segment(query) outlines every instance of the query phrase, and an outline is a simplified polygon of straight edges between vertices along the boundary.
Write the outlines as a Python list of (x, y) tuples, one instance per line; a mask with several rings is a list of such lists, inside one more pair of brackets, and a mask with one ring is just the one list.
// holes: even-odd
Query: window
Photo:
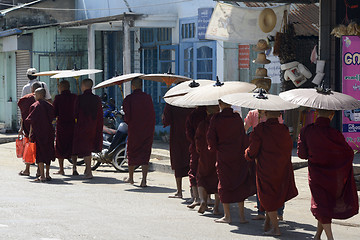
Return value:
[(197, 49), (197, 78), (200, 79), (212, 79), (213, 65), (213, 49), (207, 46), (202, 46)]
[(195, 38), (196, 34), (196, 28), (195, 23), (184, 23), (186, 24), (181, 24), (181, 35), (182, 39), (188, 39)]

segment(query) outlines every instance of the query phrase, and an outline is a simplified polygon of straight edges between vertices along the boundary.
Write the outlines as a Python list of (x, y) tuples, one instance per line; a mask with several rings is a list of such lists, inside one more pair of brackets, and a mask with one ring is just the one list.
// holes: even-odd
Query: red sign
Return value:
[(239, 69), (248, 69), (250, 65), (250, 45), (239, 45), (239, 54), (238, 61)]

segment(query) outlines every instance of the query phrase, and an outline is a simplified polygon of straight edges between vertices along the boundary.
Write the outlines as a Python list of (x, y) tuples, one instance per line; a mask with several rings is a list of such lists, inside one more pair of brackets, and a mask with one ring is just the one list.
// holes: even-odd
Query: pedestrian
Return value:
[(101, 152), (103, 141), (102, 133), (103, 129), (103, 111), (100, 97), (92, 93), (93, 80), (88, 78), (81, 81), (81, 88), (82, 94), (78, 96), (75, 101), (74, 112), (75, 123), (74, 128), (73, 149), (72, 147), (73, 159), (73, 175), (80, 175), (77, 171), (77, 157), (84, 158), (86, 167), (84, 174), (86, 179), (90, 179), (93, 178), (91, 167), (91, 152)]
[(147, 187), (147, 176), (154, 134), (155, 128), (155, 113), (151, 96), (142, 91), (142, 79), (138, 78), (134, 78), (131, 82), (132, 93), (125, 98), (123, 102), (123, 109), (125, 113), (124, 120), (128, 125), (128, 134), (127, 151), (129, 171), (129, 177), (125, 181), (131, 184), (134, 184), (134, 173), (135, 167), (141, 165), (142, 169), (142, 179), (140, 187)]
[(199, 106), (191, 112), (186, 121), (186, 137), (190, 143), (189, 148), (190, 157), (189, 172), (188, 171), (190, 186), (190, 190), (192, 197), (191, 204), (187, 207), (192, 208), (198, 205), (200, 205), (200, 201), (198, 189), (197, 184), (197, 177), (196, 177), (198, 169), (198, 163), (199, 155), (196, 148), (195, 140), (195, 136), (197, 128), (200, 122), (204, 120), (207, 115), (205, 106)]
[(170, 195), (169, 198), (182, 198), (182, 179), (188, 176), (190, 160), (190, 156), (189, 149), (190, 143), (186, 136), (186, 131), (185, 127), (187, 118), (193, 109), (187, 108), (183, 108), (170, 105), (166, 103), (163, 114), (162, 120), (164, 127), (170, 126), (170, 156), (171, 166), (174, 171), (177, 189), (176, 193), (174, 195)]
[(231, 223), (230, 208), (230, 203), (237, 203), (239, 207), (240, 223), (247, 223), (244, 213), (244, 200), (256, 193), (255, 182), (255, 175), (250, 163), (245, 160), (244, 151), (248, 145), (248, 137), (245, 133), (244, 124), (239, 114), (233, 112), (231, 105), (227, 104), (220, 100), (219, 101), (220, 113), (215, 114), (210, 121), (210, 124), (207, 135), (207, 141), (211, 151), (216, 151), (217, 157), (216, 167), (219, 180), (218, 189), (218, 193), (224, 209), (224, 217), (215, 221), (219, 223)]
[[(51, 179), (49, 172), (50, 168), (50, 163), (55, 160), (54, 139), (54, 129), (52, 123), (54, 116), (54, 110), (52, 105), (46, 101), (45, 102), (46, 90), (43, 88), (39, 88), (35, 90), (35, 96), (36, 102), (31, 105), (28, 116), (25, 121), (30, 124), (30, 141), (36, 143), (36, 162), (38, 165), (40, 176), (35, 181), (45, 182), (46, 181), (50, 181)], [(46, 166), (46, 174), (44, 171), (44, 163)]]
[(56, 158), (58, 158), (59, 164), (59, 170), (55, 174), (65, 175), (64, 168), (64, 159), (71, 158), (72, 154), (72, 150), (74, 133), (74, 127), (75, 123), (74, 114), (74, 110), (76, 95), (70, 92), (70, 82), (64, 80), (59, 83), (58, 89), (60, 94), (55, 96), (53, 104), (55, 113), (55, 117), (57, 118), (56, 125), (55, 153)]
[(199, 156), (198, 161), (198, 165), (196, 177), (199, 195), (200, 197), (200, 207), (198, 211), (200, 213), (204, 213), (208, 208), (208, 198), (210, 194), (215, 194), (215, 202), (213, 210), (214, 215), (220, 215), (219, 208), (220, 201), (217, 190), (218, 184), (218, 178), (216, 170), (216, 152), (208, 150), (208, 143), (207, 145), (206, 135), (208, 131), (211, 119), (213, 115), (219, 112), (219, 108), (216, 104), (216, 106), (207, 106), (206, 109), (207, 115), (205, 119), (199, 123), (196, 131), (195, 138), (195, 143), (197, 152)]
[(332, 219), (347, 219), (358, 214), (359, 206), (358, 198), (354, 176), (352, 162), (353, 164), (354, 153), (352, 149), (346, 141), (342, 133), (330, 126), (330, 122), (334, 116), (335, 111), (329, 110), (317, 110), (318, 117), (314, 123), (308, 125), (301, 130), (298, 141), (298, 156), (303, 159), (308, 159), (309, 185), (311, 192), (311, 212), (318, 221), (317, 226), (317, 231), (314, 239), (319, 240), (324, 230), (328, 240), (334, 239), (331, 227)]
[(280, 111), (265, 111), (266, 121), (258, 124), (250, 135), (250, 144), (244, 153), (247, 160), (256, 162), (256, 171), (257, 191), (260, 202), (260, 211), (266, 211), (266, 217), (264, 225), (264, 231), (266, 235), (273, 235), (277, 236), (281, 235), (280, 230), (278, 225), (277, 210), (283, 206), (285, 202), (297, 196), (298, 192), (295, 185), (294, 176), (291, 160), (292, 146), (293, 146), (289, 131), (287, 126), (279, 123), (278, 119), (280, 115)]
[[(20, 110), (21, 115), (20, 124), (19, 134), (23, 134), (25, 137), (29, 138), (30, 127), (29, 123), (25, 121), (29, 114), (31, 105), (36, 102), (35, 95), (35, 93), (34, 93), (36, 89), (41, 88), (41, 84), (38, 82), (34, 82), (31, 86), (31, 93), (27, 94), (21, 98), (18, 102), (18, 106)], [(18, 175), (25, 176), (29, 176), (30, 174), (30, 165), (32, 164), (26, 163), (25, 164), (25, 170), (20, 171)]]
[(23, 87), (21, 96), (24, 96), (31, 93), (31, 87), (34, 82), (38, 82), (42, 85), (40, 86), (46, 90), (46, 94), (45, 99), (50, 102), (51, 102), (51, 97), (47, 84), (44, 82), (40, 82), (34, 74), (38, 73), (37, 72), (36, 68), (28, 68), (26, 74), (29, 80), (29, 82), (25, 85)]
[[(259, 123), (260, 122), (266, 122), (267, 119), (265, 115), (265, 110), (260, 110), (257, 109), (249, 111), (245, 119), (244, 120), (244, 126), (246, 133), (252, 127), (252, 131)], [(265, 212), (260, 210), (260, 204), (258, 196), (258, 194), (256, 194), (257, 206), (257, 215), (252, 218), (254, 220), (265, 220)], [(279, 220), (283, 220), (283, 217), (285, 205), (284, 205), (277, 210), (278, 218)], [(280, 115), (278, 119), (279, 123), (283, 125), (284, 121), (281, 115)]]

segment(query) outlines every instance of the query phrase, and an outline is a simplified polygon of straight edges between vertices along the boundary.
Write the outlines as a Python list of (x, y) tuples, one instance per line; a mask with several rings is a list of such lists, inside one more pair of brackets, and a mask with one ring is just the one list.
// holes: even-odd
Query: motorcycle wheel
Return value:
[[(83, 160), (78, 161), (80, 160), (78, 160), (76, 165), (79, 166), (84, 164), (86, 162)], [(72, 165), (73, 163), (71, 158), (70, 158), (68, 159), (67, 159)]]
[(101, 162), (97, 160), (96, 161), (94, 157), (92, 157), (91, 162), (91, 167), (92, 171), (96, 170), (101, 164)]
[[(116, 151), (112, 160), (112, 164), (117, 171), (122, 172), (128, 172), (128, 160), (125, 154), (126, 149), (124, 148), (120, 148), (120, 149)], [(135, 169), (136, 169), (140, 166), (136, 166)]]

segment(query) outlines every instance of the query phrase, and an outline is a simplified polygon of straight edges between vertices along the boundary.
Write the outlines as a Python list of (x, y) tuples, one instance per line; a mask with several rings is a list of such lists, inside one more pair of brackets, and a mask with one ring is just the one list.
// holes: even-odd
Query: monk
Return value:
[(53, 104), (55, 113), (55, 117), (57, 118), (56, 127), (55, 153), (56, 158), (58, 158), (59, 164), (59, 171), (54, 174), (65, 175), (64, 168), (64, 158), (70, 158), (72, 155), (73, 138), (75, 121), (74, 116), (74, 110), (76, 95), (70, 92), (70, 84), (68, 81), (64, 80), (60, 82), (58, 89), (60, 94), (55, 96)]
[(280, 230), (278, 225), (277, 210), (284, 205), (284, 203), (298, 195), (297, 189), (295, 185), (294, 174), (291, 161), (292, 146), (293, 146), (289, 131), (287, 126), (279, 123), (278, 118), (280, 115), (280, 111), (265, 111), (266, 122), (260, 123), (256, 126), (250, 136), (250, 145), (245, 152), (245, 156), (248, 161), (256, 161), (256, 173), (257, 191), (260, 202), (260, 210), (266, 210), (266, 216), (264, 228), (265, 235), (276, 236), (281, 235)]
[(219, 108), (216, 104), (216, 106), (207, 106), (206, 109), (207, 115), (206, 119), (200, 122), (197, 128), (195, 136), (195, 141), (196, 149), (199, 155), (197, 172), (196, 177), (199, 195), (200, 195), (200, 201), (201, 203), (198, 212), (203, 214), (208, 208), (208, 198), (209, 194), (215, 194), (215, 202), (213, 212), (214, 215), (220, 215), (219, 208), (220, 200), (217, 193), (218, 182), (218, 178), (216, 170), (216, 151), (209, 151), (208, 146), (206, 139), (206, 135), (210, 124), (210, 120), (214, 114), (219, 112)]
[(318, 221), (317, 226), (317, 231), (314, 239), (319, 240), (324, 230), (328, 240), (334, 239), (331, 227), (331, 223), (332, 219), (346, 219), (358, 214), (359, 206), (358, 197), (354, 177), (352, 164), (354, 155), (352, 148), (348, 145), (342, 133), (337, 130), (330, 127), (330, 122), (334, 116), (335, 111), (323, 110), (317, 110), (318, 117), (314, 123), (308, 125), (301, 130), (298, 141), (298, 156), (303, 159), (308, 159), (309, 183), (312, 197), (311, 202), (311, 212)]
[(91, 152), (100, 152), (102, 149), (103, 139), (102, 135), (103, 127), (103, 113), (101, 99), (92, 93), (93, 82), (90, 78), (82, 80), (81, 87), (82, 94), (77, 97), (75, 102), (74, 111), (75, 124), (74, 128), (73, 151), (72, 149), (73, 157), (73, 175), (79, 175), (77, 171), (77, 157), (84, 158), (85, 164), (86, 166), (84, 175), (85, 179), (89, 179), (93, 178), (91, 167)]
[(198, 161), (199, 155), (196, 149), (195, 142), (195, 134), (199, 123), (205, 119), (207, 114), (206, 113), (206, 106), (199, 106), (191, 112), (186, 121), (186, 136), (190, 144), (189, 148), (190, 158), (190, 163), (189, 165), (190, 169), (188, 173), (189, 177), (190, 184), (192, 197), (192, 203), (187, 207), (192, 208), (200, 204), (200, 200), (197, 185), (197, 180), (196, 178), (198, 166)]
[(164, 110), (162, 118), (163, 123), (164, 127), (170, 126), (170, 156), (171, 166), (174, 171), (176, 181), (177, 191), (174, 195), (170, 195), (169, 198), (182, 198), (182, 178), (188, 176), (190, 160), (190, 156), (189, 149), (190, 143), (186, 136), (186, 132), (185, 128), (186, 120), (189, 115), (193, 109), (177, 107), (166, 104)]
[[(41, 182), (50, 181), (51, 179), (49, 172), (50, 168), (50, 163), (55, 160), (54, 139), (54, 129), (52, 123), (54, 116), (54, 110), (52, 105), (46, 101), (45, 102), (46, 90), (43, 88), (39, 88), (35, 90), (35, 96), (36, 102), (31, 105), (28, 116), (25, 121), (30, 125), (30, 141), (36, 143), (36, 163), (38, 164), (40, 175), (40, 177), (35, 180)], [(44, 172), (44, 163), (46, 166), (46, 175)]]
[[(41, 87), (41, 84), (38, 82), (34, 82), (31, 86), (31, 93), (24, 96), (18, 101), (18, 107), (19, 105), (21, 115), (20, 126), (19, 135), (24, 134), (25, 137), (29, 137), (30, 127), (30, 125), (25, 121), (29, 114), (30, 108), (32, 104), (36, 102), (35, 97), (35, 90)], [(30, 165), (32, 164), (26, 163), (25, 166), (25, 170), (20, 171), (19, 175), (24, 176), (29, 176), (30, 174)]]
[(245, 150), (248, 145), (248, 138), (245, 133), (243, 121), (239, 114), (233, 112), (232, 106), (219, 100), (219, 105), (221, 112), (216, 114), (211, 118), (207, 136), (207, 142), (211, 151), (216, 151), (217, 157), (216, 167), (219, 180), (218, 187), (218, 193), (224, 209), (224, 217), (216, 220), (215, 221), (219, 223), (231, 223), (230, 208), (230, 203), (237, 203), (239, 207), (240, 223), (247, 223), (244, 213), (244, 200), (256, 193), (255, 182), (255, 175), (254, 170), (249, 163), (245, 160), (244, 153)]
[(134, 184), (134, 173), (135, 167), (141, 165), (142, 169), (142, 179), (140, 187), (147, 187), (147, 176), (154, 134), (155, 128), (155, 113), (151, 96), (142, 91), (142, 79), (134, 78), (131, 82), (132, 93), (125, 98), (123, 102), (123, 109), (125, 113), (124, 120), (128, 125), (128, 136), (127, 149), (129, 172), (129, 177), (125, 181), (131, 184)]
[[(252, 127), (252, 131), (259, 123), (260, 122), (266, 122), (267, 119), (265, 115), (265, 110), (260, 110), (257, 109), (249, 111), (245, 119), (244, 120), (244, 126), (246, 133)], [(257, 204), (257, 213), (258, 213), (255, 217), (251, 218), (254, 220), (265, 220), (265, 212), (260, 210), (260, 203), (258, 198), (258, 194), (256, 194)], [(283, 220), (284, 208), (286, 206), (281, 206), (277, 211), (279, 220)], [(278, 119), (279, 123), (284, 123), (284, 121), (281, 115), (280, 115)]]

